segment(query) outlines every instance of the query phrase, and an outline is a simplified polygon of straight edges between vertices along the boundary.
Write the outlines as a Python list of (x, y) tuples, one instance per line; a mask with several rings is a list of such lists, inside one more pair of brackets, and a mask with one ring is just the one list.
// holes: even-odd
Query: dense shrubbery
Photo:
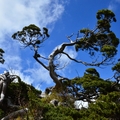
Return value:
[[(27, 116), (25, 116), (25, 119), (32, 120), (38, 120), (43, 118), (43, 120), (87, 120), (97, 119), (98, 120), (102, 119), (103, 120), (115, 119), (116, 120), (120, 118), (119, 112), (120, 110), (120, 92), (114, 89), (109, 91), (106, 89), (110, 87), (110, 85), (114, 84), (114, 82), (106, 81), (100, 81), (100, 85), (99, 84), (99, 78), (98, 80), (98, 84), (93, 84), (94, 80), (90, 80), (87, 85), (87, 87), (85, 86), (84, 88), (84, 82), (79, 84), (78, 82), (78, 84), (82, 86), (83, 84), (83, 89), (84, 89), (86, 93), (83, 94), (88, 94), (88, 95), (95, 90), (95, 87), (98, 88), (100, 87), (102, 92), (98, 95), (95, 102), (93, 102), (89, 103), (89, 107), (88, 108), (84, 108), (84, 105), (80, 110), (76, 110), (72, 105), (70, 106), (54, 106), (50, 104), (50, 100), (54, 98), (58, 98), (61, 102), (64, 96), (59, 96), (57, 97), (58, 94), (56, 93), (50, 95), (45, 98), (39, 98), (38, 95), (42, 92), (37, 90), (36, 90), (32, 87), (22, 82), (23, 83), (12, 83), (9, 87), (9, 91), (7, 95), (11, 98), (12, 102), (13, 103), (17, 105), (21, 105), (21, 107), (25, 108), (26, 106), (29, 110)], [(4, 111), (0, 111), (1, 118), (3, 115), (7, 115), (10, 112), (14, 112), (14, 108), (13, 110), (6, 108), (9, 110), (2, 112)], [(118, 85), (115, 87), (119, 89), (120, 85)], [(67, 99), (65, 99), (67, 104), (67, 100), (69, 103), (69, 98)], [(87, 82), (87, 80), (86, 77), (82, 77), (86, 80), (85, 82)], [(96, 76), (94, 76), (96, 80), (97, 82), (97, 80)], [(106, 92), (104, 92), (102, 91), (106, 90)]]

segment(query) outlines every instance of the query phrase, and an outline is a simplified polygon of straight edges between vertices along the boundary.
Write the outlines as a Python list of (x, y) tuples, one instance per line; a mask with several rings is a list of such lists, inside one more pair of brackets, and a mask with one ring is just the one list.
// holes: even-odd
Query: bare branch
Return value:
[(40, 55), (40, 58), (42, 58), (46, 60), (50, 60), (49, 59), (44, 57)]
[(28, 108), (24, 108), (26, 109), (22, 109), (14, 112), (1, 119), (2, 120), (8, 120), (13, 119), (19, 116), (23, 116), (22, 117), (26, 115), (28, 110)]
[(49, 67), (48, 67), (43, 63), (35, 56), (33, 56), (36, 61), (40, 64), (47, 70), (49, 70)]
[[(67, 61), (62, 67), (58, 68), (56, 68), (56, 70), (60, 70), (66, 67), (67, 65)], [(56, 67), (57, 67), (57, 66), (56, 65)]]
[[(100, 66), (101, 64), (105, 64), (105, 62), (109, 59), (107, 57), (103, 60), (101, 62), (95, 63), (90, 63), (84, 62), (81, 60), (77, 60), (69, 56), (67, 53), (63, 52), (61, 53), (65, 54), (70, 60), (76, 61), (75, 62), (83, 64), (87, 66)], [(108, 64), (107, 63), (107, 65), (108, 65)]]
[(83, 63), (81, 64), (87, 65), (87, 63), (80, 60), (79, 61), (69, 56), (67, 53), (63, 52), (61, 53), (65, 54), (70, 60), (72, 60), (78, 63)]
[(67, 39), (71, 42), (69, 43), (73, 43), (73, 40), (72, 42), (71, 37), (75, 34), (73, 33), (69, 36), (67, 36)]

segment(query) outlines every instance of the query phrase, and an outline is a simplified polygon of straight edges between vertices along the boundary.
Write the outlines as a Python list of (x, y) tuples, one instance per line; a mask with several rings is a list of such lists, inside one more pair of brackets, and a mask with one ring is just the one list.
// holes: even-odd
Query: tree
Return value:
[[(12, 38), (19, 41), (21, 43), (26, 47), (30, 47), (34, 52), (34, 59), (47, 70), (49, 71), (49, 74), (55, 83), (58, 89), (62, 87), (62, 81), (68, 79), (66, 80), (70, 80), (67, 78), (62, 76), (57, 73), (58, 65), (56, 64), (55, 63), (57, 57), (62, 55), (62, 54), (66, 55), (69, 59), (78, 63), (81, 63), (87, 66), (96, 66), (112, 64), (113, 63), (112, 59), (117, 53), (117, 47), (119, 43), (119, 39), (116, 36), (113, 31), (110, 30), (111, 24), (112, 22), (116, 22), (115, 14), (112, 11), (108, 10), (104, 9), (106, 10), (100, 10), (98, 11), (96, 16), (97, 20), (97, 24), (95, 29), (93, 30), (87, 29), (83, 29), (78, 32), (77, 37), (75, 41), (72, 40), (72, 35), (67, 37), (68, 38), (70, 42), (68, 43), (62, 43), (59, 47), (55, 48), (51, 54), (46, 58), (40, 55), (38, 50), (41, 44), (49, 37), (47, 28), (43, 28), (43, 33), (42, 33), (40, 28), (33, 24), (29, 25), (30, 26), (25, 26), (22, 30), (17, 32), (12, 35)], [(74, 46), (77, 52), (80, 50), (84, 51), (88, 51), (88, 53), (92, 56), (96, 55), (94, 54), (96, 53), (100, 53), (102, 58), (99, 62), (98, 58), (90, 63), (88, 63), (84, 61), (75, 59), (70, 56), (64, 51), (66, 47), (70, 47), (68, 46)], [(47, 65), (42, 62), (41, 59), (44, 59), (48, 61), (48, 63)], [(83, 35), (83, 37), (79, 37), (81, 36), (82, 33)]]
[[(114, 77), (116, 81), (112, 81), (111, 79), (105, 80), (100, 77), (100, 73), (94, 68), (88, 68), (84, 73), (83, 77), (76, 77), (70, 80), (69, 78), (60, 75), (57, 71), (59, 69), (59, 65), (56, 64), (56, 58), (60, 58), (62, 54), (66, 55), (69, 59), (77, 63), (80, 63), (86, 66), (91, 66), (99, 67), (103, 65), (113, 65), (114, 59), (113, 59), (117, 53), (117, 48), (119, 44), (119, 40), (111, 29), (111, 23), (116, 21), (115, 14), (109, 10), (106, 9), (98, 11), (96, 16), (97, 22), (96, 26), (94, 30), (86, 29), (80, 29), (75, 40), (72, 40), (73, 35), (68, 36), (69, 43), (62, 43), (59, 47), (55, 48), (51, 54), (46, 59), (44, 56), (40, 55), (39, 50), (40, 46), (44, 41), (50, 37), (49, 32), (48, 34), (48, 29), (44, 27), (42, 32), (40, 28), (33, 24), (24, 27), (22, 30), (15, 33), (12, 36), (13, 39), (17, 40), (25, 46), (23, 47), (30, 47), (34, 52), (33, 56), (35, 60), (47, 70), (49, 71), (49, 74), (55, 83), (54, 91), (57, 91), (52, 94), (42, 99), (35, 95), (38, 93), (32, 89), (30, 86), (26, 87), (23, 83), (19, 84), (10, 84), (14, 86), (9, 88), (11, 90), (17, 90), (19, 94), (16, 92), (11, 92), (17, 96), (20, 94), (20, 101), (23, 97), (25, 101), (21, 102), (30, 109), (29, 119), (40, 119), (47, 120), (51, 119), (52, 120), (56, 119), (61, 120), (61, 119), (66, 120), (77, 120), (81, 119), (86, 120), (101, 119), (103, 120), (112, 119), (116, 120), (120, 118), (119, 112), (120, 110), (120, 86), (119, 82), (120, 78), (120, 62), (118, 61), (112, 68), (113, 71), (115, 71)], [(69, 47), (74, 45), (76, 52), (83, 51), (87, 51), (89, 55), (95, 57), (95, 60), (91, 62), (84, 61), (73, 58), (65, 52), (65, 48)], [(88, 108), (84, 108), (84, 105), (79, 111), (75, 109), (73, 105), (76, 100), (88, 102), (89, 105)], [(48, 103), (54, 98), (58, 98), (60, 102), (66, 103), (68, 105), (53, 106)], [(41, 59), (47, 60), (48, 62), (46, 65)], [(25, 94), (21, 94), (21, 90), (26, 91)], [(13, 98), (14, 103), (15, 101), (17, 97)], [(22, 104), (17, 99), (18, 104)], [(50, 92), (48, 88), (46, 92)], [(83, 37), (80, 37), (82, 33)], [(17, 85), (21, 88), (16, 87)]]

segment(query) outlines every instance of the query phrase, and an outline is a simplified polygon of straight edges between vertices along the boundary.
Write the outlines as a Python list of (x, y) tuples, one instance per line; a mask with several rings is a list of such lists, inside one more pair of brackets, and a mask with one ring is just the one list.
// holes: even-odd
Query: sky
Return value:
[[(0, 64), (0, 73), (3, 73), (4, 70), (9, 70), (12, 74), (16, 74), (20, 76), (23, 81), (34, 86), (34, 87), (38, 89), (43, 90), (47, 87), (54, 85), (53, 81), (50, 77), (47, 71), (34, 60), (33, 57), (34, 52), (28, 48), (24, 49), (19, 43), (11, 38), (12, 34), (20, 30), (25, 26), (32, 24), (34, 24), (41, 28), (46, 26), (49, 30), (50, 38), (45, 41), (41, 46), (39, 51), (43, 56), (48, 57), (51, 52), (55, 49), (55, 47), (65, 42), (69, 42), (67, 36), (71, 35), (72, 33), (76, 34), (79, 30), (83, 28), (87, 28), (94, 29), (96, 24), (96, 11), (103, 9), (108, 9), (112, 10), (115, 14), (118, 22), (112, 24), (111, 30), (115, 32), (117, 37), (120, 38), (119, 30), (120, 28), (120, 18), (119, 14), (120, 8), (120, 0), (43, 0), (4, 0), (0, 0), (0, 46), (5, 52), (4, 56), (5, 62), (4, 64)], [(76, 63), (71, 61), (66, 57), (62, 55), (60, 65), (62, 66), (67, 63), (66, 67), (58, 72), (62, 75), (69, 78), (73, 78), (77, 76), (83, 76), (84, 72), (86, 68), (84, 65)], [(88, 60), (91, 58), (85, 53), (76, 53), (74, 48), (70, 47), (65, 50), (68, 54), (74, 58), (78, 58), (82, 60)], [(97, 68), (98, 72), (100, 72), (100, 76), (105, 79), (112, 77), (113, 73), (111, 67), (107, 67)], [(120, 52), (119, 52), (115, 59), (118, 59)]]

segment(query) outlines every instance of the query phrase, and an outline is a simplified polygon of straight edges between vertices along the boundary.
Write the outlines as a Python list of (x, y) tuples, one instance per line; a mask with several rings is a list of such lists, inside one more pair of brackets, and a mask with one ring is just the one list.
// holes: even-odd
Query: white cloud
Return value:
[(50, 84), (51, 83), (51, 79), (49, 75), (48, 71), (38, 64), (36, 65), (32, 68), (28, 68), (28, 69), (23, 71), (25, 74), (30, 75), (33, 80), (36, 80), (33, 82), (38, 82), (36, 83), (43, 82), (44, 80), (45, 83)]
[(23, 26), (28, 25), (32, 23), (34, 23), (41, 26), (45, 26), (49, 24), (50, 24), (55, 21), (60, 17), (64, 10), (64, 9), (63, 5), (59, 4), (58, 0), (55, 0), (53, 3), (53, 0), (48, 0), (40, 1), (36, 0), (32, 1), (28, 0), (23, 1), (19, 0), (11, 0), (13, 1), (7, 0), (3, 0), (5, 1), (0, 1), (0, 14), (1, 16), (0, 23), (2, 23), (0, 29), (0, 31), (3, 31), (7, 30), (7, 32), (11, 32), (21, 29)]
[(111, 0), (108, 6), (108, 10), (109, 8), (110, 10), (115, 11), (117, 9), (120, 2), (120, 0)]
[(20, 76), (22, 80), (24, 80), (25, 83), (34, 85), (37, 89), (41, 89), (40, 88), (43, 82), (49, 85), (52, 81), (49, 75), (48, 71), (47, 71), (42, 67), (38, 64), (36, 64), (33, 68), (29, 68), (25, 70), (24, 69), (21, 73), (21, 71), (16, 69), (16, 71), (14, 68), (13, 74), (19, 75)]
[(108, 9), (111, 10), (115, 10), (116, 8), (117, 7), (113, 4), (109, 4)]
[[(22, 72), (20, 70), (14, 69), (15, 70), (11, 71), (13, 75), (14, 74), (20, 76), (21, 80), (22, 80), (26, 83), (29, 84), (33, 83), (34, 80), (32, 79), (30, 75), (26, 75)], [(14, 80), (14, 82), (15, 82), (15, 81)]]
[[(5, 56), (4, 56), (6, 61), (4, 65), (0, 65), (2, 71), (2, 68), (9, 69), (9, 67), (15, 70), (25, 82), (30, 84), (35, 82), (37, 83), (41, 81), (45, 81), (48, 85), (50, 82), (51, 81), (52, 82), (49, 77), (48, 72), (41, 67), (40, 66), (36, 68), (35, 67), (27, 69), (26, 67), (23, 71), (23, 67), (24, 68), (23, 64), (25, 64), (21, 57), (20, 47), (19, 46), (15, 41), (11, 40), (11, 35), (15, 32), (22, 29), (23, 27), (28, 25), (31, 24), (35, 24), (41, 27), (46, 26), (52, 25), (53, 26), (56, 21), (61, 17), (63, 12), (64, 12), (64, 0), (41, 0), (40, 1), (36, 0), (2, 0), (0, 2), (0, 48), (3, 48), (5, 51)], [(27, 63), (29, 62), (27, 61), (26, 61)], [(30, 74), (27, 73), (29, 72)]]
[(119, 3), (120, 3), (120, 0), (114, 0)]

